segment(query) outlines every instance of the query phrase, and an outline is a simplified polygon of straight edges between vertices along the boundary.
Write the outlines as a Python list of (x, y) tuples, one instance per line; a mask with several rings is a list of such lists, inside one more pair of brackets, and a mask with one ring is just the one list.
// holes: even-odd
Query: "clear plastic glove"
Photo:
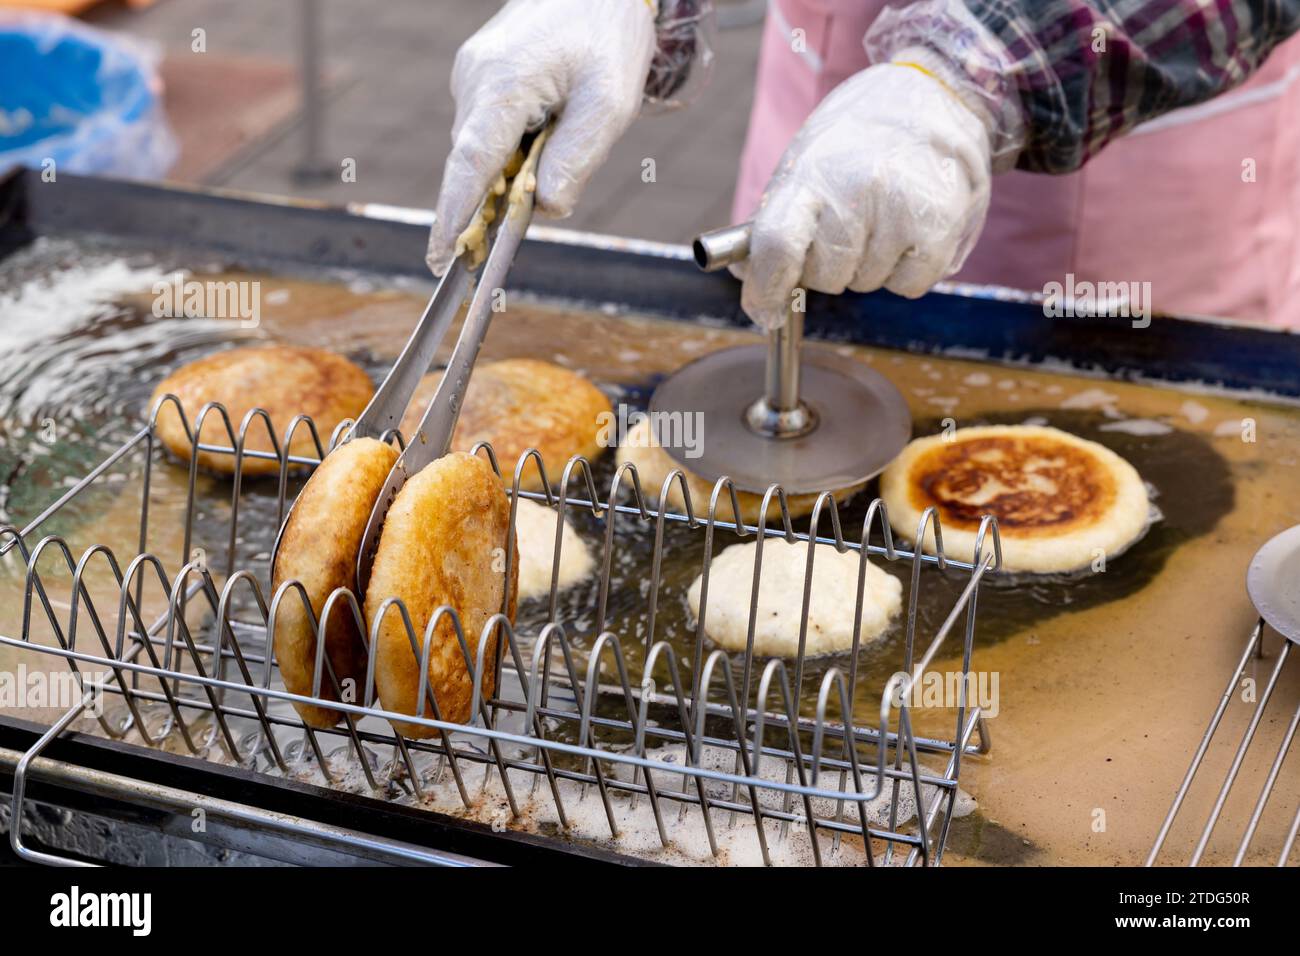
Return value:
[(919, 297), (937, 282), (959, 269), (977, 238), (988, 210), (992, 170), (991, 119), (980, 106), (958, 97), (956, 76), (945, 81), (942, 65), (921, 51), (927, 66), (885, 62), (850, 77), (826, 97), (793, 140), (768, 187), (754, 221), (748, 261), (732, 268), (743, 281), (742, 306), (753, 322), (768, 330), (784, 323), (796, 287), (837, 295), (847, 288), (863, 293), (882, 287), (909, 298)]
[(452, 72), (452, 91), (456, 104), (452, 150), (447, 159), (426, 259), (434, 273), (442, 276), (450, 265), (457, 236), (464, 230), (488, 188), (512, 156), (526, 130), (539, 126), (549, 112), (558, 118), (539, 165), (535, 198), (539, 212), (552, 217), (570, 216), (583, 187), (639, 112), (650, 63), (656, 51), (656, 6), (646, 0), (512, 0), (459, 49)]

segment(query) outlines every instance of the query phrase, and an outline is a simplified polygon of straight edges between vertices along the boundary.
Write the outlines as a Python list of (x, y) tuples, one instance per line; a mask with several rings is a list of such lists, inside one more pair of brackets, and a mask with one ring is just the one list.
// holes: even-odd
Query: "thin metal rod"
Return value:
[(1194, 852), (1189, 865), (1194, 866), (1198, 865), (1207, 847), (1213, 831), (1250, 745), (1292, 646), (1289, 641), (1284, 641), (1277, 661), (1263, 693), (1259, 698), (1251, 718)]
[[(173, 679), (211, 689), (219, 688), (273, 700), (329, 707), (361, 717), (374, 716), (391, 722), (396, 721), (526, 747), (544, 747), (558, 753), (585, 758), (596, 757), (603, 761), (635, 767), (644, 767), (661, 772), (683, 773), (723, 783), (737, 783), (748, 786), (755, 785), (754, 779), (700, 766), (682, 767), (613, 750), (595, 752), (589, 747), (552, 739), (543, 739), (486, 727), (465, 725), (429, 717), (414, 716), (384, 709), (337, 701), (328, 701), (270, 688), (254, 687), (205, 676), (122, 661), (117, 666), (161, 679)], [(763, 788), (828, 800), (846, 799), (845, 793), (828, 788), (806, 787), (765, 778), (760, 784)], [(28, 644), (0, 636), (0, 642), (83, 662), (106, 663), (103, 658), (79, 652)], [(871, 798), (866, 794), (846, 797), (860, 802)]]
[(1237, 853), (1232, 865), (1240, 866), (1244, 860), (1250, 843), (1254, 835), (1279, 774), (1300, 724), (1300, 706), (1294, 713), (1280, 745), (1276, 756), (1262, 789), (1255, 808), (1244, 833)]
[[(19, 531), (18, 536), (24, 539), (31, 534), (49, 518), (58, 511), (116, 463), (140, 442), (149, 437), (150, 431), (147, 426), (137, 433), (51, 504)], [(8, 553), (16, 544), (16, 539), (11, 539), (8, 544), (0, 546), (0, 558)]]
[(340, 173), (323, 158), (323, 147), (325, 108), (321, 74), (321, 12), (319, 0), (299, 0), (298, 9), (299, 44), (299, 70), (302, 138), (300, 161), (293, 171), (296, 178), (303, 180), (320, 180)]
[(800, 358), (803, 334), (803, 313), (791, 311), (785, 324), (770, 334), (765, 381), (766, 397), (769, 407), (778, 412), (788, 412), (797, 409), (800, 404)]
[(1241, 679), (1248, 662), (1261, 642), (1263, 619), (1257, 621), (1241, 657), (1220, 698), (1218, 706), (1209, 723), (1160, 829), (1155, 842), (1144, 864), (1148, 867), (1154, 866), (1161, 849), (1206, 754), (1212, 739)]
[[(325, 847), (338, 847), (382, 862), (459, 867), (491, 866), (496, 865), (466, 856), (387, 839), (301, 817), (243, 804), (47, 758), (31, 760), (15, 751), (0, 747), (0, 767), (24, 767), (26, 774), (46, 782), (69, 786), (79, 791), (98, 796), (127, 797), (136, 805), (178, 814), (186, 818), (186, 836), (193, 839), (188, 823), (195, 807), (201, 807), (210, 821), (224, 821), (258, 833), (277, 833)], [(22, 855), (29, 860), (61, 866), (85, 866), (92, 865), (26, 849)]]

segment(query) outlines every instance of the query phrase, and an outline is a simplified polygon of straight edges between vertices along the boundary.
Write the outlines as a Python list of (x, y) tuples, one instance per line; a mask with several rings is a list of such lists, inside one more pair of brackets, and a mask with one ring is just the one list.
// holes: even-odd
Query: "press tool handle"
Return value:
[[(749, 406), (744, 416), (748, 427), (756, 433), (773, 438), (793, 438), (806, 435), (818, 426), (816, 412), (800, 398), (801, 355), (804, 319), (803, 313), (791, 307), (783, 326), (767, 331), (767, 354), (764, 393)], [(700, 234), (693, 242), (693, 251), (696, 264), (705, 272), (713, 272), (747, 259), (749, 255), (752, 223), (744, 223)]]

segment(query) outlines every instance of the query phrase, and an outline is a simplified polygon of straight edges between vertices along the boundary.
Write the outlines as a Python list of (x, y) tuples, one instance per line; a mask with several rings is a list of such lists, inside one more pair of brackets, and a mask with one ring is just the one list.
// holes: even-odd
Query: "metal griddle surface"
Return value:
[[(1052, 371), (898, 352), (845, 342), (841, 353), (869, 363), (897, 385), (908, 400), (919, 434), (932, 433), (947, 416), (960, 423), (1043, 421), (1102, 442), (1127, 457), (1156, 489), (1164, 517), (1135, 548), (1089, 579), (996, 581), (982, 592), (976, 667), (999, 682), (992, 757), (965, 763), (962, 784), (981, 804), (978, 813), (956, 824), (946, 861), (1117, 864), (1141, 862), (1255, 617), (1244, 588), (1245, 567), (1262, 540), (1300, 520), (1300, 412), (1288, 402), (1197, 393)], [(584, 371), (619, 400), (640, 408), (659, 377), (703, 352), (757, 338), (732, 323), (693, 323), (528, 303), (519, 295), (494, 323), (483, 358), (525, 355), (551, 359)], [(341, 349), (378, 372), (392, 359), (418, 309), (422, 289), (403, 293), (391, 275), (365, 273), (365, 283), (294, 279), (251, 272), (286, 295), (264, 306), (259, 336)], [(49, 406), (10, 400), (1, 453), (13, 478), (9, 510), (27, 516), (65, 474), (83, 471), (91, 453), (33, 453), (31, 431)], [(1218, 363), (1236, 368), (1237, 382), (1267, 384), (1273, 372), (1255, 357), (1262, 333), (1197, 326), (1180, 341), (1189, 349), (1203, 336), (1240, 345), (1236, 354), (1188, 354), (1178, 377), (1193, 377)], [(82, 515), (60, 530), (78, 547), (134, 532), (132, 503), (107, 500), (101, 513)], [(133, 386), (146, 396), (152, 379), (223, 340), (206, 333), (161, 346)], [(64, 396), (78, 433), (113, 441), (113, 424), (133, 396), (90, 409)], [(156, 245), (147, 255), (166, 267), (227, 269), (228, 256), (185, 253)], [(1113, 329), (1113, 352), (1131, 365), (1151, 346), (1135, 336), (1163, 336), (1158, 318), (1152, 330)], [(894, 645), (863, 661), (873, 694), (898, 657)], [(998, 305), (941, 302), (948, 323), (990, 320), (969, 315)], [(1284, 780), (1272, 820), (1291, 819), (1300, 786)], [(685, 539), (674, 582), (684, 590), (698, 566)], [(1194, 791), (1182, 820), (1202, 821), (1212, 795)], [(0, 599), (0, 629), (14, 634), (20, 608)], [(1007, 304), (1000, 333), (1013, 338), (1026, 316)], [(639, 258), (612, 251), (608, 271), (642, 268)], [(1071, 344), (1060, 327), (1024, 351)], [(166, 526), (151, 529), (153, 548), (179, 547)], [(1237, 793), (1252, 802), (1259, 768), (1249, 768)], [(1272, 753), (1281, 727), (1267, 726), (1258, 751)], [(918, 309), (918, 336), (935, 327), (924, 300)], [(1294, 670), (1277, 693), (1292, 701), (1300, 694)], [(649, 303), (655, 296), (641, 284), (630, 289), (625, 299)], [(1276, 846), (1281, 834), (1264, 828), (1255, 840), (1258, 847)], [(706, 309), (716, 288), (711, 284), (692, 300)], [(11, 593), (13, 569), (1, 569), (0, 587)], [(846, 514), (850, 528), (873, 489)], [(140, 311), (148, 300), (126, 298), (120, 308)], [(1256, 681), (1271, 667), (1268, 659), (1252, 665)], [(1284, 365), (1293, 359), (1278, 347), (1270, 360)], [(932, 633), (938, 621), (923, 618), (921, 634)], [(0, 288), (13, 279), (0, 263)], [(686, 640), (684, 610), (676, 626)]]

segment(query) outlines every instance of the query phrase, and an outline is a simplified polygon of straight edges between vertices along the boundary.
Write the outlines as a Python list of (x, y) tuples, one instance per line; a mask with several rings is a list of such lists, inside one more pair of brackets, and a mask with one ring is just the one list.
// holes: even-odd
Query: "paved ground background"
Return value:
[[(299, 114), (292, 113), (199, 178), (204, 184), (338, 202), (363, 201), (432, 207), (450, 137), (453, 110), (448, 85), (456, 48), (500, 5), (492, 0), (318, 0), (328, 103), (319, 163), (337, 171), (344, 157), (356, 159), (357, 182), (345, 184), (337, 174), (316, 182), (302, 182), (293, 175), (304, 154)], [(759, 24), (720, 31), (714, 81), (688, 110), (642, 117), (617, 147), (607, 167), (592, 182), (579, 209), (566, 226), (679, 243), (703, 229), (726, 224), (750, 107), (760, 28)], [(192, 31), (205, 30), (208, 57), (240, 58), (297, 67), (300, 5), (296, 0), (161, 0), (141, 11), (117, 1), (96, 7), (86, 18), (92, 23), (154, 41), (170, 60), (169, 68), (185, 70), (185, 58), (202, 56), (191, 51)], [(214, 110), (213, 130), (222, 129), (219, 112), (234, 93), (212, 75), (210, 106), (187, 84), (186, 108)], [(657, 182), (641, 182), (642, 161), (649, 156), (656, 160)]]

